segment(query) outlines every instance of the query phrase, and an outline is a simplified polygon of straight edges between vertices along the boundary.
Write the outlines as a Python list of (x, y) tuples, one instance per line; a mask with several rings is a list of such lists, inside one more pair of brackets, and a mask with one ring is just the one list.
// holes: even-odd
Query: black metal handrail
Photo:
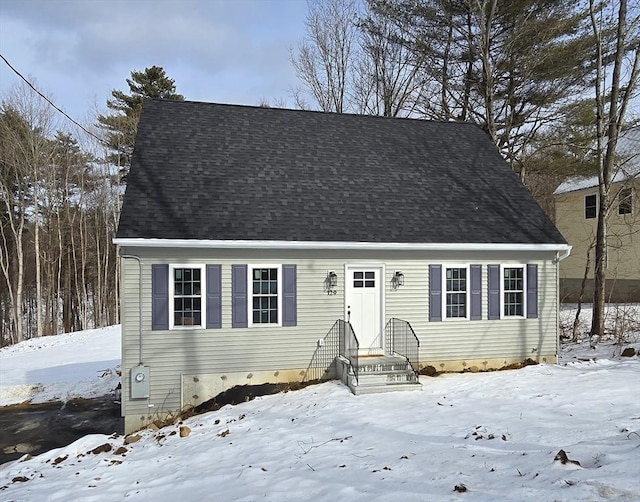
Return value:
[(419, 340), (409, 322), (395, 318), (390, 318), (385, 328), (386, 342), (386, 352), (391, 355), (395, 354), (406, 358), (417, 378), (419, 370)]
[(335, 329), (337, 325), (340, 333), (339, 354), (343, 357), (348, 360), (353, 372), (357, 386), (358, 378), (358, 361), (359, 343), (350, 322), (342, 320), (337, 320), (332, 329)]

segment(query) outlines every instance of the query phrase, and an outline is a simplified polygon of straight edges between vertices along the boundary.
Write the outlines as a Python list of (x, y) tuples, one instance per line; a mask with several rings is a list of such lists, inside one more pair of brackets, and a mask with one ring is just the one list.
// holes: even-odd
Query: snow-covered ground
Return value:
[(29, 401), (35, 403), (57, 400), (63, 401), (76, 397), (95, 397), (109, 394), (116, 386), (119, 380), (117, 373), (121, 358), (120, 326), (109, 327), (55, 336), (30, 339), (19, 344), (0, 349), (0, 407)]
[[(640, 500), (640, 357), (621, 357), (619, 347), (606, 340), (593, 350), (587, 342), (565, 346), (560, 365), (539, 365), (505, 372), (453, 374), (422, 378), (423, 392), (354, 396), (339, 382), (329, 382), (282, 394), (267, 396), (198, 416), (155, 432), (147, 430), (128, 437), (89, 435), (70, 445), (32, 458), (26, 457), (0, 466), (0, 499), (8, 501), (105, 500), (206, 501), (398, 501), (444, 501), (448, 500), (513, 501), (529, 500), (558, 501)], [(119, 361), (118, 327), (38, 340), (0, 351), (0, 396), (3, 402), (49, 399), (113, 389), (112, 375), (98, 376), (106, 369), (114, 369)], [(638, 350), (640, 333), (634, 333), (629, 341)]]

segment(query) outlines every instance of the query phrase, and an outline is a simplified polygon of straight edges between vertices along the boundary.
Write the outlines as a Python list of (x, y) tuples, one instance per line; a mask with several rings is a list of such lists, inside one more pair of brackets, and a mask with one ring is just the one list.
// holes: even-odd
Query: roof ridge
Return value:
[(266, 106), (231, 103), (209, 102), (194, 100), (173, 100), (167, 99), (146, 97), (143, 101), (149, 101), (179, 105), (185, 104), (232, 108), (260, 110), (269, 110), (282, 112), (303, 113), (325, 115), (335, 115), (368, 119), (393, 120), (405, 120), (423, 122), (437, 124), (445, 124), (466, 125), (482, 129), (479, 125), (473, 122), (466, 121), (435, 119), (416, 117), (396, 116), (395, 117), (369, 114), (364, 114), (353, 112), (329, 112), (321, 110), (314, 110)]

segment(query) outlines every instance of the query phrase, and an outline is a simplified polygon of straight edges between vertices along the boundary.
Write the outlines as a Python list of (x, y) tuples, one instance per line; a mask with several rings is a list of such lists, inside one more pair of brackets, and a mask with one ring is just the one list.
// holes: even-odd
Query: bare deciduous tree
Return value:
[[(358, 34), (356, 23), (359, 15), (357, 0), (321, 0), (308, 2), (309, 9), (306, 20), (307, 32), (305, 38), (298, 46), (297, 53), (291, 52), (290, 58), (298, 77), (305, 85), (322, 111), (343, 113), (348, 110), (346, 98), (352, 77), (354, 59), (354, 47)], [(301, 94), (296, 92), (296, 104), (302, 108), (306, 108), (306, 104)]]
[[(24, 337), (24, 322), (35, 321), (35, 335), (43, 335), (42, 254), (40, 238), (40, 211), (46, 170), (50, 161), (51, 149), (47, 135), (51, 133), (53, 124), (53, 115), (50, 108), (44, 107), (42, 101), (33, 96), (25, 84), (14, 88), (0, 107), (2, 116), (1, 125), (3, 172), (0, 178), (0, 193), (4, 202), (5, 218), (0, 224), (3, 245), (0, 249), (0, 264), (5, 280), (9, 287), (12, 304), (14, 340), (19, 341)], [(33, 276), (35, 285), (34, 308), (27, 312), (24, 308), (24, 293), (27, 253), (30, 249), (33, 260)]]
[[(596, 76), (595, 81), (596, 129), (596, 153), (597, 161), (599, 206), (594, 261), (594, 295), (591, 328), (592, 336), (604, 336), (606, 284), (607, 219), (611, 203), (611, 187), (615, 171), (617, 145), (619, 136), (625, 124), (625, 116), (630, 102), (637, 90), (640, 73), (640, 18), (637, 9), (630, 14), (627, 10), (627, 0), (620, 0), (598, 3), (594, 0), (589, 0), (589, 9), (595, 47)], [(613, 25), (609, 24), (608, 19), (612, 20)]]
[(409, 33), (405, 32), (404, 27), (395, 23), (391, 18), (383, 16), (375, 11), (369, 11), (366, 18), (360, 23), (359, 47), (352, 97), (357, 112), (367, 114), (393, 117), (412, 114), (428, 86), (425, 80), (425, 54), (409, 47)]
[(19, 87), (4, 96), (0, 106), (0, 345), (15, 343), (28, 338), (117, 323), (118, 296), (115, 247), (112, 243), (119, 209), (119, 176), (116, 168), (96, 160), (99, 156), (86, 153), (71, 133), (58, 131), (54, 134), (53, 110), (27, 87)]

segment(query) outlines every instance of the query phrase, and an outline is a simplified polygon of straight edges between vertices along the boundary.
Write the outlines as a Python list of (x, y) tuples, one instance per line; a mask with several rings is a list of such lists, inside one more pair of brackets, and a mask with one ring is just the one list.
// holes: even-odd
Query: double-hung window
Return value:
[(451, 263), (447, 264), (429, 264), (429, 321), (455, 320), (481, 320), (483, 316), (482, 307), (482, 266), (478, 264), (461, 264)]
[(525, 315), (525, 270), (523, 266), (511, 267), (503, 266), (503, 317), (515, 316), (522, 317)]
[(281, 307), (282, 303), (281, 286), (281, 266), (277, 265), (268, 265), (266, 266), (249, 266), (248, 275), (249, 283), (248, 287), (251, 297), (248, 303), (249, 307), (249, 319), (251, 325), (270, 325), (281, 326)]
[(632, 188), (623, 188), (619, 191), (618, 198), (618, 214), (620, 215), (631, 214), (633, 207), (633, 195)]
[(185, 327), (189, 326), (204, 327), (205, 298), (204, 293), (204, 277), (203, 266), (181, 265), (172, 265), (170, 272), (170, 286), (171, 298), (170, 303), (172, 310), (172, 327)]
[(597, 195), (593, 194), (594, 195), (589, 195), (585, 196), (585, 219), (592, 219), (596, 218), (597, 214)]
[(445, 319), (468, 318), (468, 269), (465, 267), (444, 267), (444, 278), (446, 299), (445, 300)]

